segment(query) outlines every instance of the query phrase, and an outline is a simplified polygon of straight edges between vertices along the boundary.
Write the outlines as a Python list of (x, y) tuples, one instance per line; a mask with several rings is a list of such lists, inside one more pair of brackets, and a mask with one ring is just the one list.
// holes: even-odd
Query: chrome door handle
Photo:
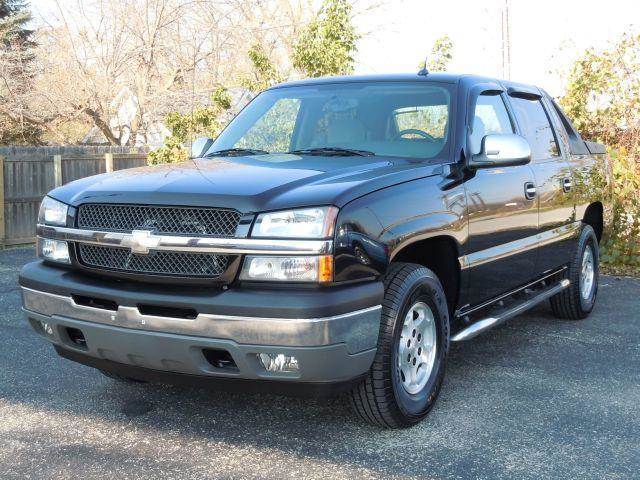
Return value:
[(524, 185), (524, 191), (526, 199), (531, 200), (535, 198), (536, 194), (536, 187), (534, 183), (532, 182), (526, 182)]
[(564, 192), (567, 193), (571, 190), (572, 186), (572, 179), (570, 178), (564, 178), (562, 182), (562, 187)]

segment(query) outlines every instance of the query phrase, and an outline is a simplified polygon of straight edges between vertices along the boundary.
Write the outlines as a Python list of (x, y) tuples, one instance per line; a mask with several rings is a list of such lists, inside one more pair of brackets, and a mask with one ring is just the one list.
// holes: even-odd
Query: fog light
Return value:
[(63, 263), (70, 263), (69, 251), (67, 242), (63, 241), (41, 238), (38, 241), (38, 248), (39, 256), (48, 260)]
[(261, 353), (256, 355), (267, 372), (273, 372), (286, 373), (299, 372), (299, 365), (296, 357), (275, 353)]

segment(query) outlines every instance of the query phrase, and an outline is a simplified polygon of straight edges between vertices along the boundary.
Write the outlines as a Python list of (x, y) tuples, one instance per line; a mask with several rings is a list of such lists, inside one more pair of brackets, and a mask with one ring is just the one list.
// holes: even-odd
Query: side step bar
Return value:
[(505, 310), (497, 315), (482, 319), (476, 322), (454, 335), (450, 340), (454, 342), (469, 340), (475, 337), (486, 330), (493, 328), (503, 323), (513, 317), (527, 310), (553, 296), (567, 288), (570, 284), (569, 279), (563, 279), (557, 284), (542, 291), (533, 297)]

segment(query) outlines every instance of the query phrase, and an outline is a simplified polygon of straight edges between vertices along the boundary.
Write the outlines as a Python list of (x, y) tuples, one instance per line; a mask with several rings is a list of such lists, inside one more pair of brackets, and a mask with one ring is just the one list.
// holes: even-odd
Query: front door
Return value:
[[(535, 189), (536, 183), (533, 170), (529, 165), (478, 169), (474, 176), (465, 183), (468, 208), (469, 236), (467, 253), (463, 258), (463, 268), (469, 268), (470, 289), (467, 303), (472, 306), (526, 284), (534, 276), (537, 250), (538, 207)], [(471, 154), (479, 153), (482, 139), (486, 135), (496, 133), (515, 133), (514, 124), (506, 108), (502, 95), (493, 94), (479, 95), (475, 110), (473, 130), (469, 140)]]

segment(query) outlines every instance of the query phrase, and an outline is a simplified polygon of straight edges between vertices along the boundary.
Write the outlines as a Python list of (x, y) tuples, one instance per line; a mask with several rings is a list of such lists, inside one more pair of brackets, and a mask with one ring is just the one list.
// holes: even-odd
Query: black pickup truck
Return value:
[(35, 331), (53, 344), (60, 356), (97, 368), (115, 379), (215, 385), (313, 395), (349, 392), (354, 408), (365, 420), (388, 428), (418, 423), (432, 408), (441, 388), (450, 343), (469, 339), (548, 299), (557, 318), (583, 320), (593, 309), (598, 288), (599, 243), (610, 222), (610, 167), (603, 146), (583, 141), (556, 103), (540, 88), (478, 76), (421, 73), (414, 75), (321, 78), (282, 84), (260, 93), (217, 138), (195, 141), (192, 161), (122, 171), (81, 179), (51, 191), (42, 203), (37, 229), (39, 260), (25, 266), (20, 274), (24, 311)]

